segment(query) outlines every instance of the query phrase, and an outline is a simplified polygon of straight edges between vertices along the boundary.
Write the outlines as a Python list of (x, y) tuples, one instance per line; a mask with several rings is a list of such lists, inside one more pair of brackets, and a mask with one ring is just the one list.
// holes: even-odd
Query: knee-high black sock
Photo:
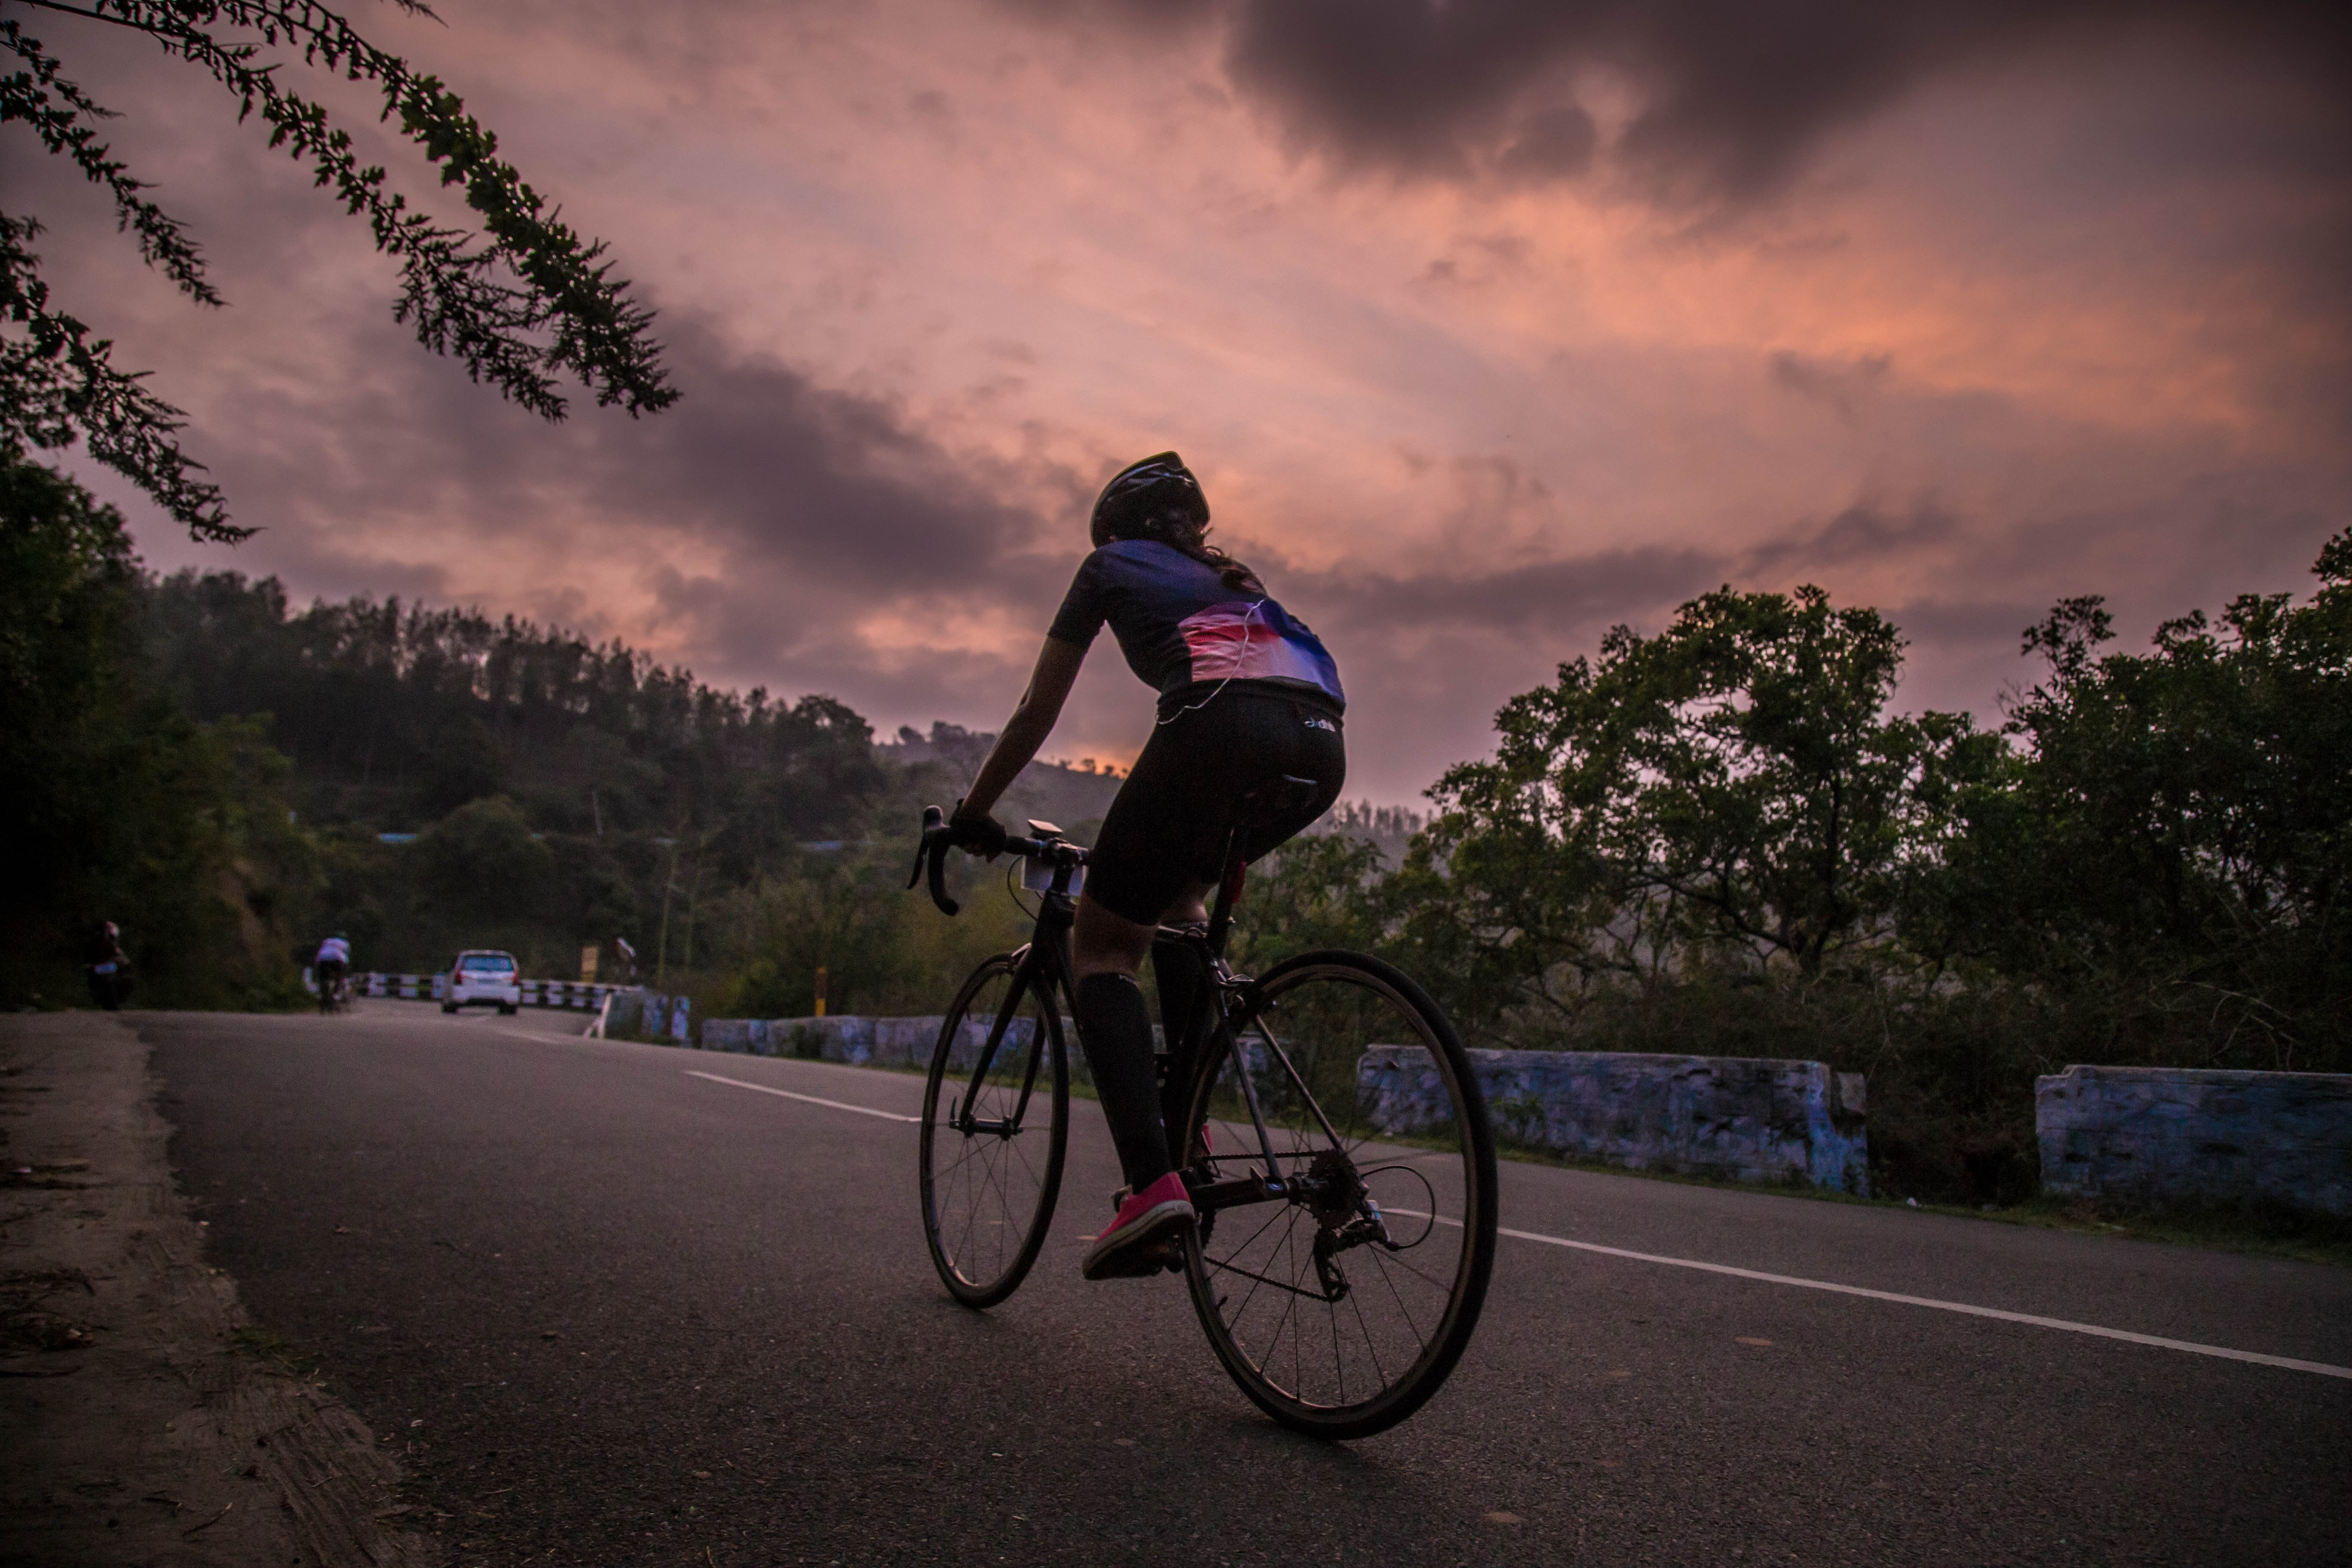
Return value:
[(1161, 1108), (1164, 1125), (1171, 1142), (1179, 1135), (1190, 1089), (1192, 1059), (1179, 1054), (1183, 1037), (1206, 988), (1207, 971), (1198, 950), (1184, 942), (1155, 940), (1150, 952), (1160, 998), (1161, 1021), (1169, 1052), (1168, 1075), (1161, 1086)]
[(1128, 1183), (1139, 1193), (1172, 1169), (1159, 1113), (1150, 1012), (1133, 976), (1106, 972), (1090, 975), (1078, 984), (1073, 1002), (1083, 1047)]

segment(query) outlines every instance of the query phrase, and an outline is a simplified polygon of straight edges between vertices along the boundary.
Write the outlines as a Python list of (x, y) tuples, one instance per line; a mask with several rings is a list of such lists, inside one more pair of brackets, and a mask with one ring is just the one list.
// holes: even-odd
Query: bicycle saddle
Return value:
[(1254, 826), (1297, 815), (1312, 805), (1321, 787), (1317, 781), (1288, 775), (1279, 775), (1255, 785), (1243, 795), (1240, 804), (1240, 821)]

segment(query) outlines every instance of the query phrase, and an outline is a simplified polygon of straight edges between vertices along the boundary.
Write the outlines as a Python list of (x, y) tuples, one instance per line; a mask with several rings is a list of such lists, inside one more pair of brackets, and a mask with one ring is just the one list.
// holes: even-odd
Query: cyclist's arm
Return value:
[(988, 816), (1003, 795), (1049, 737), (1087, 655), (1087, 647), (1050, 637), (1045, 639), (1029, 685), (975, 778), (957, 815), (971, 816)]

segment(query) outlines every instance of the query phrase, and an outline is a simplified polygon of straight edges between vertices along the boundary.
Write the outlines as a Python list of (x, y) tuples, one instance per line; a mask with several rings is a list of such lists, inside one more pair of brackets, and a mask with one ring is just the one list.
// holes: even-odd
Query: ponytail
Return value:
[(1182, 518), (1170, 518), (1167, 526), (1135, 535), (1160, 542), (1216, 571), (1226, 587), (1234, 592), (1263, 595), (1266, 590), (1253, 570), (1205, 538), (1207, 530)]

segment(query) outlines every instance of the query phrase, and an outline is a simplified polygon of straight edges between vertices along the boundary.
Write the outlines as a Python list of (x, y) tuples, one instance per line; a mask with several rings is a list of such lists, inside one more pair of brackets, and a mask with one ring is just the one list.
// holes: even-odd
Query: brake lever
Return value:
[(906, 888), (909, 890), (913, 889), (921, 879), (935, 831), (944, 825), (944, 814), (940, 807), (934, 805), (924, 808), (923, 824), (913, 867)]
[(953, 917), (959, 913), (960, 903), (945, 891), (943, 873), (946, 857), (950, 845), (945, 831), (941, 830), (935, 841), (929, 866), (929, 889), (933, 901), (947, 916)]
[(947, 853), (951, 847), (944, 812), (934, 805), (924, 809), (924, 826), (914, 869), (908, 884), (910, 889), (928, 869), (929, 896), (942, 912), (951, 917), (959, 914), (960, 903), (947, 894), (944, 884), (944, 865)]

